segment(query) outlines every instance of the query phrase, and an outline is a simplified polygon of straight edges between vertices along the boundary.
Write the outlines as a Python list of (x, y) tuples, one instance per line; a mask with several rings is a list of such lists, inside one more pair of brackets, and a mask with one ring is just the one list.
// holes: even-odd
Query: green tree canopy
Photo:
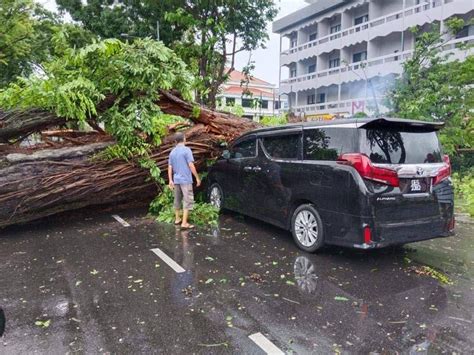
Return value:
[(115, 1), (105, 0), (56, 0), (60, 10), (68, 12), (73, 19), (83, 24), (85, 28), (103, 38), (121, 38), (125, 34), (127, 38), (146, 37), (156, 38), (157, 20), (160, 28), (160, 39), (167, 45), (173, 48), (188, 65), (196, 77), (196, 92), (198, 101), (211, 107), (215, 107), (219, 87), (227, 78), (234, 66), (236, 54), (243, 51), (250, 51), (263, 46), (268, 37), (267, 25), (277, 15), (277, 9), (273, 0), (122, 0)]
[(159, 22), (160, 38), (167, 45), (181, 37), (182, 29), (175, 24), (165, 21), (165, 14), (176, 10), (184, 5), (185, 0), (119, 0), (115, 1), (105, 0), (90, 0), (86, 2), (81, 0), (56, 0), (60, 11), (69, 13), (73, 20), (78, 21), (88, 30), (103, 38), (122, 38), (124, 34), (130, 38), (138, 37), (142, 38), (149, 37), (156, 38), (157, 32), (157, 22)]
[(92, 41), (92, 34), (73, 24), (62, 24), (56, 16), (31, 0), (3, 0), (0, 4), (0, 87), (4, 86), (19, 76), (28, 76), (35, 68), (40, 70), (42, 62), (50, 60), (56, 55), (52, 40), (54, 34), (62, 31), (68, 46), (82, 46)]
[(243, 51), (251, 51), (263, 46), (268, 38), (267, 29), (267, 24), (273, 20), (278, 12), (274, 0), (193, 0), (186, 1), (184, 6), (173, 13), (169, 13), (166, 17), (168, 21), (178, 24), (187, 30), (181, 42), (175, 45), (177, 51), (190, 66), (198, 79), (197, 100), (211, 107), (215, 107), (217, 95), (220, 87), (227, 79), (229, 74), (234, 68), (236, 54)]
[[(453, 152), (456, 147), (474, 147), (473, 130), (474, 126), (472, 118), (474, 107), (474, 55), (469, 55), (462, 61), (452, 59), (452, 51), (445, 51), (447, 44), (466, 25), (462, 19), (451, 19), (447, 24), (447, 32), (441, 33), (438, 26), (433, 26), (432, 31), (420, 32), (418, 28), (413, 29), (416, 38), (414, 52), (411, 58), (405, 61), (403, 65), (403, 73), (395, 82), (389, 93), (387, 103), (393, 114), (399, 117), (432, 121), (442, 121), (447, 124), (442, 137), (443, 142), (447, 151)], [(457, 43), (456, 49), (469, 53), (469, 46)]]
[(47, 50), (44, 42), (51, 32), (51, 28), (56, 22), (54, 16), (46, 11), (31, 0), (3, 0), (0, 4), (0, 86), (4, 85), (19, 75), (26, 75), (31, 72), (34, 63), (38, 63), (47, 58)]

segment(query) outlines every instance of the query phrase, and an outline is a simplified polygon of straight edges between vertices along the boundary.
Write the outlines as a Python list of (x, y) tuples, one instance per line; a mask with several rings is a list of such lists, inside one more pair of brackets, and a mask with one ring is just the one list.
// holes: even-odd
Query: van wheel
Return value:
[(300, 206), (294, 211), (291, 222), (292, 233), (295, 241), (299, 248), (308, 252), (314, 252), (322, 247), (324, 243), (322, 222), (320, 216), (312, 204), (305, 204)]
[(210, 204), (219, 210), (219, 211), (222, 210), (223, 202), (223, 194), (222, 189), (218, 183), (214, 183), (210, 186), (209, 190), (208, 197)]

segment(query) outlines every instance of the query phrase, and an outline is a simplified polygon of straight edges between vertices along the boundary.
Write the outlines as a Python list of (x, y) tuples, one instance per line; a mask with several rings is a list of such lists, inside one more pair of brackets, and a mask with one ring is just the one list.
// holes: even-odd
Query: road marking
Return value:
[(461, 321), (469, 323), (472, 323), (472, 321), (460, 318), (449, 316), (448, 318), (455, 320)]
[(113, 215), (111, 216), (115, 219), (125, 227), (130, 227), (130, 224), (123, 219), (118, 215)]
[(261, 348), (266, 354), (279, 355), (284, 355), (284, 353), (262, 334), (259, 332), (249, 336), (249, 338)]
[(155, 248), (150, 250), (154, 253), (173, 269), (174, 271), (178, 273), (182, 273), (186, 271), (185, 270), (171, 258), (158, 248)]

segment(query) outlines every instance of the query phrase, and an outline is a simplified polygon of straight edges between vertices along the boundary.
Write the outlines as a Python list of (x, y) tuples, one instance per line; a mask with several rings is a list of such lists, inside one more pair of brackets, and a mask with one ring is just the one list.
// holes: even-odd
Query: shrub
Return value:
[(462, 201), (467, 211), (470, 215), (474, 217), (474, 170), (472, 167), (469, 171), (464, 174), (456, 173), (453, 174), (453, 180), (456, 194)]
[[(150, 206), (149, 213), (156, 217), (157, 221), (165, 223), (174, 223), (175, 215), (173, 204), (174, 196), (173, 198), (173, 193), (169, 188), (165, 188), (165, 190), (158, 196), (153, 201)], [(202, 194), (196, 194), (196, 201), (194, 205), (194, 208), (190, 214), (190, 222), (199, 225), (216, 225), (219, 217), (219, 210), (204, 201)]]

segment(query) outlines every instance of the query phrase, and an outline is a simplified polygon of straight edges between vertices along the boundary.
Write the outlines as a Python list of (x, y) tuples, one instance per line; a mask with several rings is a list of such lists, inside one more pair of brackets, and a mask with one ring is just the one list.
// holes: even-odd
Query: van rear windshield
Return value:
[(436, 132), (409, 132), (397, 130), (385, 129), (360, 129), (360, 152), (365, 154), (370, 158), (373, 163), (400, 164), (412, 164), (433, 163), (442, 162), (442, 154), (438, 138)]

